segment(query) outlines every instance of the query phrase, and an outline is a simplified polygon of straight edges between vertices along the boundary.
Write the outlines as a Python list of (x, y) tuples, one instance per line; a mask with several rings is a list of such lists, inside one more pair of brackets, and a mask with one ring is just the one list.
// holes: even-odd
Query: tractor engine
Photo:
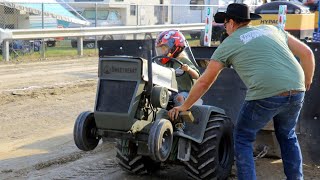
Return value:
[(148, 61), (142, 58), (141, 58), (115, 56), (111, 57), (100, 58), (98, 74), (99, 78), (97, 89), (97, 94), (94, 114), (97, 129), (108, 130), (131, 131), (134, 133), (142, 129), (136, 129), (132, 126), (138, 121), (153, 121), (154, 119), (148, 115), (156, 108), (166, 108), (169, 97), (169, 92), (177, 92), (177, 84), (174, 70), (152, 63), (152, 81), (149, 81), (148, 70)]

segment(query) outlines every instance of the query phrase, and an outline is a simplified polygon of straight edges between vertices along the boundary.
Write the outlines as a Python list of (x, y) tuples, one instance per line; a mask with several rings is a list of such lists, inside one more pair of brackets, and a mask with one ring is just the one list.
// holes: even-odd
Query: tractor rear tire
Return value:
[(76, 145), (80, 150), (87, 151), (93, 150), (98, 145), (100, 138), (96, 137), (95, 135), (96, 129), (96, 125), (93, 112), (87, 111), (80, 113), (76, 120), (74, 126), (73, 137), (74, 135), (74, 141)]
[(156, 162), (151, 159), (150, 157), (139, 155), (137, 153), (137, 148), (136, 144), (129, 140), (118, 140), (117, 143), (116, 147), (118, 163), (123, 170), (132, 174), (138, 175), (142, 175), (147, 174), (160, 169), (160, 162)]
[(114, 40), (113, 36), (111, 35), (104, 35), (102, 38), (102, 40)]
[(94, 49), (95, 47), (95, 42), (89, 41), (91, 42), (88, 42), (84, 43), (84, 46), (89, 49)]
[(230, 119), (223, 115), (211, 115), (208, 121), (205, 132), (203, 140), (200, 144), (194, 142), (192, 143), (190, 161), (184, 163), (186, 171), (189, 176), (194, 179), (214, 179), (223, 180), (227, 179), (230, 174), (234, 159), (233, 130), (233, 124)]

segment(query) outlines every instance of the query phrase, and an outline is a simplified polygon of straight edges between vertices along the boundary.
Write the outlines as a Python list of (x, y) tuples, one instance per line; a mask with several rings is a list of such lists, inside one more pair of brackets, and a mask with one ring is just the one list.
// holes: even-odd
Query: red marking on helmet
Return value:
[(171, 59), (167, 58), (162, 58), (161, 61), (162, 64), (165, 64)]

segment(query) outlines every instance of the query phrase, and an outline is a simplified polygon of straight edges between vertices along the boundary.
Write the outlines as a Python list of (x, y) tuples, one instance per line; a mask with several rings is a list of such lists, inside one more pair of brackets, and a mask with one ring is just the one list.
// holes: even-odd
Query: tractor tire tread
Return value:
[[(233, 124), (231, 120), (225, 116), (220, 114), (215, 115), (213, 114), (209, 118), (202, 142), (200, 143), (193, 142), (191, 148), (191, 155), (195, 158), (187, 162), (184, 162), (185, 168), (189, 177), (193, 179), (212, 179), (225, 180), (231, 172), (231, 168), (233, 163), (233, 134), (232, 136), (233, 128)], [(226, 158), (222, 161), (223, 165), (220, 164), (219, 150), (220, 142), (222, 142), (222, 146), (226, 146), (227, 152), (225, 155)], [(223, 144), (222, 140), (228, 140), (227, 144)]]
[[(118, 161), (118, 163), (122, 169), (131, 174), (142, 175), (149, 173), (153, 171), (153, 169), (159, 169), (155, 166), (157, 166), (157, 162), (152, 161), (149, 157), (142, 156), (137, 154), (137, 149), (136, 145), (131, 145), (120, 143), (122, 141), (128, 141), (126, 140), (120, 140), (117, 142), (116, 149), (116, 157)], [(129, 152), (125, 153), (124, 153), (120, 150), (123, 148), (127, 148)]]

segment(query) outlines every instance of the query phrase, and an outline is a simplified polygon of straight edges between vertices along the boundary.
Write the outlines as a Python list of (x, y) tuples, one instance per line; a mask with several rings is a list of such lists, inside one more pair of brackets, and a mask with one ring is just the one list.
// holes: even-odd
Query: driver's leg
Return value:
[[(184, 91), (185, 92), (181, 92), (175, 95), (173, 101), (174, 99), (173, 103), (174, 101), (174, 107), (182, 105), (186, 99), (188, 97), (189, 93)], [(203, 100), (201, 98), (199, 99), (195, 102), (195, 105), (201, 105), (203, 104)]]
[[(174, 107), (182, 105), (187, 97), (189, 93), (187, 92), (180, 92), (174, 96)], [(183, 132), (183, 130), (185, 127), (185, 122), (181, 121), (178, 122), (174, 125), (175, 129), (175, 131), (178, 131)]]
[(175, 107), (178, 106), (182, 105), (187, 97), (189, 93), (187, 92), (179, 92), (174, 98), (174, 105)]

